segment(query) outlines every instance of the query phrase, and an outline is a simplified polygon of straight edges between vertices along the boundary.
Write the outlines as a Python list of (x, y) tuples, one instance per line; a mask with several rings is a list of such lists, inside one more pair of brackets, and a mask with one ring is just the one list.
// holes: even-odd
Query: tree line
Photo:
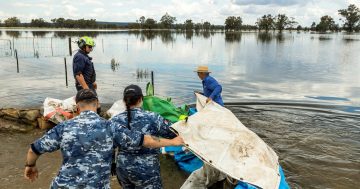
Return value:
[(321, 16), (319, 23), (313, 22), (310, 27), (303, 27), (296, 22), (294, 18), (289, 17), (284, 14), (273, 15), (269, 14), (264, 15), (257, 19), (255, 25), (244, 25), (241, 16), (231, 16), (227, 17), (223, 25), (216, 25), (212, 24), (208, 21), (197, 23), (190, 19), (188, 19), (183, 23), (176, 23), (176, 18), (167, 13), (163, 15), (159, 21), (158, 21), (153, 18), (142, 16), (133, 23), (130, 23), (121, 25), (109, 22), (98, 22), (94, 19), (80, 19), (76, 20), (72, 19), (58, 18), (51, 19), (51, 22), (46, 21), (42, 18), (32, 19), (30, 23), (21, 23), (20, 19), (16, 17), (8, 18), (2, 22), (0, 19), (0, 26), (7, 27), (36, 27), (59, 28), (85, 28), (89, 29), (102, 28), (121, 28), (150, 30), (157, 29), (173, 29), (185, 31), (202, 31), (223, 30), (228, 31), (251, 30), (262, 30), (266, 31), (275, 30), (281, 31), (286, 30), (305, 30), (318, 31), (322, 32), (329, 31), (339, 31), (344, 30), (349, 32), (360, 31), (360, 10), (355, 4), (350, 4), (347, 8), (338, 10), (338, 14), (342, 17), (340, 20), (342, 22), (342, 26), (336, 23), (334, 19), (328, 15)]

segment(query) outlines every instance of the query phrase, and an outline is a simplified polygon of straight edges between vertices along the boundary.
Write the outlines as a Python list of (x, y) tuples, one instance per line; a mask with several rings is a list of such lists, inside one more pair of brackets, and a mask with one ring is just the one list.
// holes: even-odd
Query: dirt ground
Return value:
[[(12, 132), (7, 129), (0, 129), (0, 142), (1, 146), (0, 155), (0, 169), (2, 170), (0, 173), (0, 188), (14, 189), (29, 188), (44, 189), (49, 187), (52, 180), (57, 173), (62, 161), (61, 153), (59, 151), (54, 153), (48, 153), (41, 156), (37, 162), (37, 166), (39, 170), (39, 179), (32, 183), (24, 179), (23, 174), (25, 162), (26, 154), (30, 144), (44, 133), (37, 129), (30, 131), (18, 132), (20, 131)], [(170, 189), (179, 188), (186, 179), (188, 175), (179, 169), (176, 165), (174, 160), (170, 156), (161, 155), (160, 159), (161, 165), (161, 172), (164, 189)], [(116, 189), (120, 189), (120, 187), (115, 176), (111, 178), (111, 188)], [(9, 122), (0, 119), (0, 128), (9, 123)], [(14, 128), (17, 123), (12, 123)]]

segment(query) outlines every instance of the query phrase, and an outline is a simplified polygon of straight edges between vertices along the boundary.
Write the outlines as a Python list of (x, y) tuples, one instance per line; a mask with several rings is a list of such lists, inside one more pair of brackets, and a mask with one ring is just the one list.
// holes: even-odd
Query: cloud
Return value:
[(73, 17), (78, 17), (78, 12), (77, 14), (78, 10), (77, 8), (73, 6), (68, 4), (69, 5), (65, 5), (66, 13), (68, 16)]
[(31, 7), (29, 8), (34, 7), (47, 8), (48, 6), (47, 4), (39, 3), (29, 3), (17, 2), (12, 4), (14, 5), (12, 6), (19, 7)]
[(313, 0), (232, 0), (232, 3), (238, 5), (273, 5), (284, 6), (299, 5), (303, 5), (308, 3), (312, 1)]
[(98, 0), (84, 0), (84, 4), (88, 4), (97, 5), (103, 6), (104, 5), (103, 2), (102, 2)]

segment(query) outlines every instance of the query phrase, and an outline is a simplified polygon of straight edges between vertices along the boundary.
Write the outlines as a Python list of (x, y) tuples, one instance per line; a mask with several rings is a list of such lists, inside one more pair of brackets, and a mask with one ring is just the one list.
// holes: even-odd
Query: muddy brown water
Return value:
[[(289, 184), (292, 188), (356, 188), (360, 183), (360, 129), (359, 125), (360, 117), (359, 115), (340, 112), (324, 109), (300, 106), (300, 107), (281, 105), (232, 105), (228, 107), (241, 121), (246, 126), (257, 134), (268, 144), (275, 150), (279, 157), (280, 164), (283, 168)], [(37, 164), (40, 172), (39, 178), (35, 183), (30, 183), (23, 179), (23, 171), (26, 152), (30, 143), (41, 136), (43, 132), (37, 130), (25, 133), (0, 132), (1, 143), (0, 156), (0, 188), (48, 188), (52, 179), (56, 175), (62, 160), (60, 152), (42, 155), (39, 159)], [(186, 178), (188, 176), (178, 169), (171, 157), (161, 156), (161, 167), (164, 189), (170, 189), (179, 188)], [(112, 177), (112, 188), (120, 188), (115, 177)]]

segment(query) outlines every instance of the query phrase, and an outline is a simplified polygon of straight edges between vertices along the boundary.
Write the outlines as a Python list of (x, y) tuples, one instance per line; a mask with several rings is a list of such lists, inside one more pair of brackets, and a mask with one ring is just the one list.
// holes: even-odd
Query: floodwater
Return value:
[[(201, 90), (201, 82), (193, 71), (197, 65), (208, 65), (213, 74), (223, 86), (223, 97), (229, 108), (244, 124), (256, 133), (276, 151), (288, 181), (292, 188), (354, 188), (359, 185), (360, 165), (360, 116), (360, 35), (344, 33), (329, 34), (286, 32), (282, 34), (247, 32), (239, 34), (209, 33), (178, 33), (174, 32), (146, 33), (123, 31), (110, 32), (76, 31), (16, 31), (0, 30), (0, 107), (29, 107), (40, 106), (46, 97), (64, 99), (73, 96), (75, 92), (68, 38), (73, 41), (79, 36), (86, 34), (94, 37), (97, 45), (91, 54), (97, 71), (98, 92), (102, 103), (110, 104), (121, 98), (124, 87), (131, 83), (140, 85), (143, 89), (150, 80), (150, 71), (154, 71), (155, 79), (155, 94), (161, 96), (170, 96), (177, 105), (194, 102), (193, 90)], [(2, 170), (9, 170), (1, 173), (0, 188), (21, 188), (29, 186), (20, 177), (23, 167), (23, 159), (28, 145), (42, 133), (17, 134), (13, 133), (0, 133), (3, 139), (0, 144), (7, 147), (0, 151)], [(45, 180), (33, 184), (31, 188), (46, 188), (61, 161), (59, 154), (49, 155), (42, 157)], [(176, 185), (164, 185), (168, 188), (179, 186), (185, 177), (176, 169), (171, 171), (180, 175)], [(17, 70), (14, 48), (19, 55), (19, 74)], [(68, 87), (66, 87), (64, 57), (67, 63)], [(72, 42), (72, 52), (76, 51), (76, 45)], [(164, 174), (165, 179), (172, 174)]]

